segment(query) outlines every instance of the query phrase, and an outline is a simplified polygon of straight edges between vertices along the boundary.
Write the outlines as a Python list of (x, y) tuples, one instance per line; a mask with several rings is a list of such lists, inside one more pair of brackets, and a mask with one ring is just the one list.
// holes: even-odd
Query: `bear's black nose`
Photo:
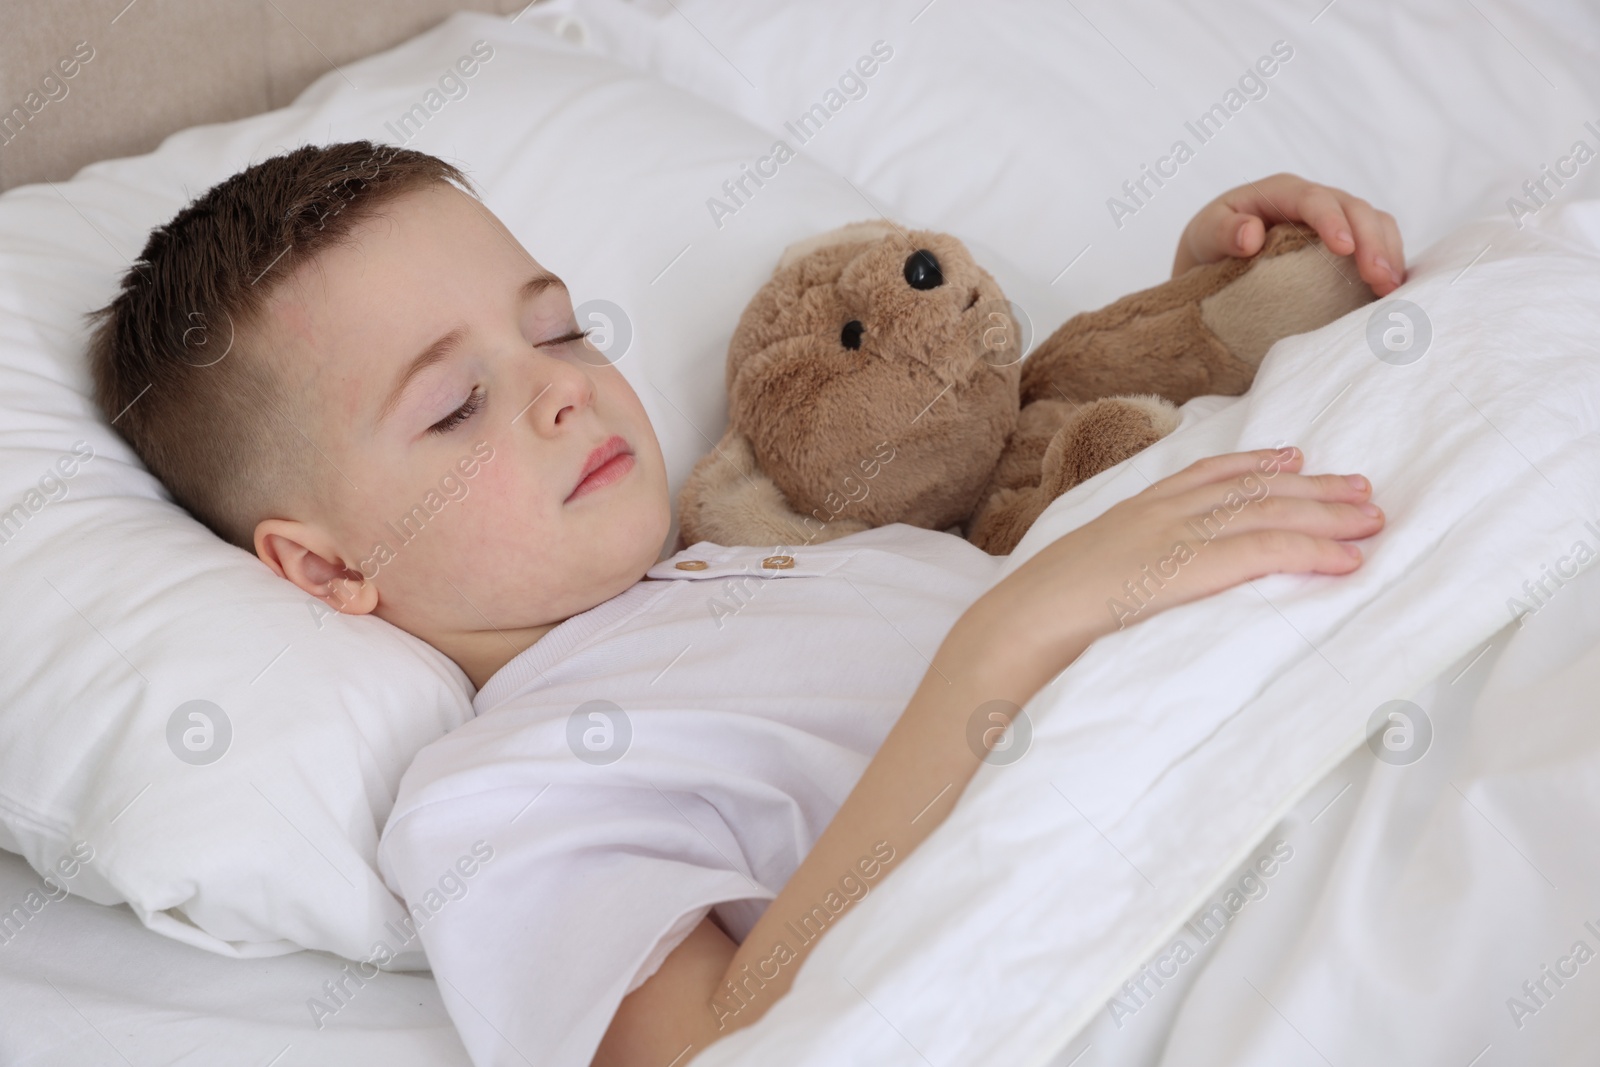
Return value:
[(907, 282), (913, 289), (928, 290), (942, 285), (944, 281), (938, 260), (930, 250), (918, 249), (907, 258), (904, 267), (904, 275)]

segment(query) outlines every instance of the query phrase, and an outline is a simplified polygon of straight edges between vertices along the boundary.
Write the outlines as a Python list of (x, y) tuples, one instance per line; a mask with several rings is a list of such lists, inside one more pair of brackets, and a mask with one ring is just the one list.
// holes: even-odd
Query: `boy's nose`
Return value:
[(549, 425), (562, 424), (574, 414), (593, 405), (597, 390), (591, 375), (582, 367), (552, 356), (544, 364), (545, 373), (541, 375), (536, 371), (535, 383), (542, 378), (521, 417), (533, 423)]
[(917, 249), (906, 259), (904, 267), (904, 276), (908, 284), (915, 290), (928, 290), (943, 285), (944, 281), (939, 262), (931, 251), (924, 249)]
[(554, 420), (559, 423), (566, 417), (593, 405), (596, 390), (592, 381), (587, 375), (580, 375), (577, 382), (561, 382), (553, 383), (553, 388), (561, 391), (561, 397), (565, 402), (558, 408)]

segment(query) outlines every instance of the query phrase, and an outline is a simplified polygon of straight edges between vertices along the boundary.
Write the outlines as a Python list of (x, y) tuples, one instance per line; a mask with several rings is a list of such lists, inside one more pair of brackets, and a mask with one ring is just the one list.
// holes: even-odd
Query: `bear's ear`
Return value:
[(793, 243), (786, 248), (776, 266), (781, 269), (820, 249), (843, 243), (875, 241), (902, 232), (886, 220), (879, 219), (854, 223)]

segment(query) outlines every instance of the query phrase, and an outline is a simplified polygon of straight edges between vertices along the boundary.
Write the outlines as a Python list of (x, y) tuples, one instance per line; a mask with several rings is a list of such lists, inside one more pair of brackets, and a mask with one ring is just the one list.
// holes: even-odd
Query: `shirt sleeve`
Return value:
[(650, 953), (639, 967), (630, 981), (624, 995), (630, 994), (646, 982), (660, 967), (667, 957), (698, 925), (712, 910), (708, 907), (695, 909), (685, 914), (659, 938)]
[(404, 897), (446, 1006), (476, 1067), (589, 1064), (622, 998), (645, 981), (713, 906), (729, 901), (772, 898), (773, 893), (753, 881), (735, 839), (714, 807), (695, 795), (648, 788), (595, 788), (559, 783), (543, 788), (505, 788), (427, 804), (407, 812), (385, 829), (379, 864), (392, 887)]

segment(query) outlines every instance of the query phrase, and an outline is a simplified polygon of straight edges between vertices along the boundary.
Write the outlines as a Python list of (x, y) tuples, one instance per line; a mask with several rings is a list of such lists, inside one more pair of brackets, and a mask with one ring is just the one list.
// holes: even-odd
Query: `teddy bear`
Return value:
[(1027, 355), (1013, 308), (993, 278), (954, 236), (870, 220), (792, 244), (743, 312), (730, 341), (725, 369), (729, 426), (714, 448), (697, 462), (680, 494), (678, 551), (702, 540), (727, 545), (791, 546), (814, 543), (897, 522), (958, 534), (992, 555), (1007, 555), (1048, 504), (1071, 487), (1133, 456), (1179, 426), (1178, 405), (1205, 394), (1239, 395), (1249, 388), (1264, 354), (1278, 338), (1315, 329), (1375, 299), (1350, 258), (1333, 255), (1302, 223), (1273, 226), (1257, 256), (1212, 263), (1068, 320)]

